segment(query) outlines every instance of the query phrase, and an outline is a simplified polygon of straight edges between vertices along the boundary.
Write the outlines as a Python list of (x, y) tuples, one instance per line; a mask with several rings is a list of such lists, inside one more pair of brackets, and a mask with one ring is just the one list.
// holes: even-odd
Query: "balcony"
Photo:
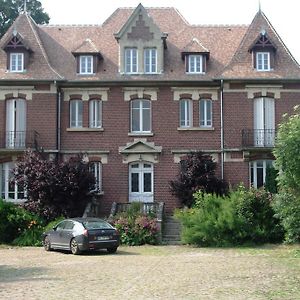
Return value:
[(0, 132), (0, 149), (15, 150), (23, 150), (27, 148), (34, 148), (36, 149), (38, 144), (37, 143), (38, 133), (35, 131), (7, 131), (3, 132)]
[(243, 129), (242, 132), (242, 147), (245, 148), (273, 148), (275, 143), (276, 130), (274, 129)]

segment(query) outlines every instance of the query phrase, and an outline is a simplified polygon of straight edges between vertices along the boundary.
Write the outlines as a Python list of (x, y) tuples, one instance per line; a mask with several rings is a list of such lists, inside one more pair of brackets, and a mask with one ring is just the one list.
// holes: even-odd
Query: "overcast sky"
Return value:
[[(259, 0), (142, 0), (44, 0), (40, 0), (45, 10), (50, 16), (50, 24), (101, 24), (119, 7), (136, 7), (140, 2), (146, 7), (175, 7), (190, 24), (250, 24), (252, 20), (259, 8)], [(261, 8), (275, 29), (298, 62), (300, 63), (300, 0), (260, 0)]]

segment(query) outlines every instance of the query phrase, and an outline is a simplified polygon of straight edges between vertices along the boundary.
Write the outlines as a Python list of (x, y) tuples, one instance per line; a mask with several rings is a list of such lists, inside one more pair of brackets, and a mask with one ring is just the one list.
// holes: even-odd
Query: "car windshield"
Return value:
[(98, 220), (100, 221), (87, 221), (83, 222), (84, 227), (87, 229), (109, 229), (113, 228), (110, 224), (104, 221)]

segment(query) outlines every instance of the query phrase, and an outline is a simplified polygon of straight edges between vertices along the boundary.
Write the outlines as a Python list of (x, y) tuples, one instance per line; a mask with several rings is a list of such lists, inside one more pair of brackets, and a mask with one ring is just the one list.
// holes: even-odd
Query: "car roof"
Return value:
[(80, 223), (85, 222), (91, 222), (95, 221), (93, 222), (97, 221), (106, 222), (106, 221), (100, 218), (90, 217), (78, 217), (74, 218), (70, 218), (65, 220), (70, 220), (80, 222)]

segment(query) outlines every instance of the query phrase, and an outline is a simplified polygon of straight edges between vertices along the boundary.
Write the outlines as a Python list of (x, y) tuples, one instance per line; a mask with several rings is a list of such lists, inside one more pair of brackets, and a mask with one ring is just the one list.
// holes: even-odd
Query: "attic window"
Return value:
[(187, 56), (188, 60), (188, 68), (187, 72), (190, 73), (203, 73), (203, 56), (201, 55), (189, 55)]
[(84, 55), (80, 56), (80, 74), (93, 74), (93, 56), (91, 55), (87, 55), (83, 56)]
[(10, 53), (10, 61), (9, 68), (10, 72), (23, 72), (24, 70), (24, 54), (22, 53)]
[(256, 69), (259, 71), (269, 71), (271, 69), (270, 66), (270, 52), (256, 52)]

